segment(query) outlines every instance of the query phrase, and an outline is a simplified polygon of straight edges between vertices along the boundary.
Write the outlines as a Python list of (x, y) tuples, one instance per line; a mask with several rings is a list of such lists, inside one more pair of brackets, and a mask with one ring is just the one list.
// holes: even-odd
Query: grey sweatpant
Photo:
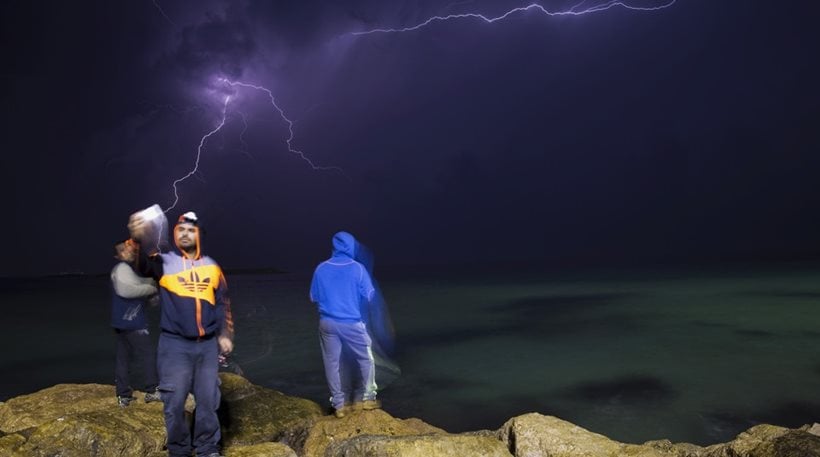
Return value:
[[(320, 319), (319, 327), (320, 339), (326, 378), (331, 395), (331, 402), (334, 408), (339, 409), (347, 402), (358, 401), (357, 394), (362, 391), (362, 400), (371, 400), (376, 399), (375, 364), (371, 349), (371, 341), (363, 322), (346, 323), (325, 319)], [(351, 392), (346, 392), (342, 384), (342, 371), (356, 372), (358, 375), (354, 385), (355, 394)], [(343, 358), (343, 350), (350, 356)], [(352, 363), (354, 366), (345, 366)]]

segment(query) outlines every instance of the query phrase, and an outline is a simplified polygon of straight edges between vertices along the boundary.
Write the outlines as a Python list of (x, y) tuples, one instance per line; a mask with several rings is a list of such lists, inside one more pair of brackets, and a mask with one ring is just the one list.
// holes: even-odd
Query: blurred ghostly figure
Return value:
[[(337, 417), (343, 417), (350, 408), (375, 409), (381, 407), (376, 398), (378, 386), (377, 379), (377, 356), (380, 361), (378, 365), (387, 365), (382, 361), (386, 355), (383, 345), (392, 346), (392, 329), (381, 298), (365, 265), (357, 260), (357, 250), (365, 253), (363, 260), (372, 266), (372, 256), (358, 244), (353, 236), (346, 232), (337, 232), (333, 238), (333, 249), (331, 258), (321, 263), (315, 270), (310, 291), (311, 300), (317, 304), (320, 316), (320, 340), (326, 377), (331, 395), (331, 402)], [(371, 328), (377, 329), (371, 338)], [(397, 367), (391, 372), (398, 373)]]
[(371, 250), (361, 243), (357, 242), (355, 253), (355, 260), (362, 264), (370, 275), (374, 290), (374, 294), (370, 301), (362, 303), (362, 316), (372, 341), (372, 351), (374, 356), (376, 368), (376, 383), (382, 390), (400, 376), (401, 370), (391, 357), (395, 354), (395, 332), (388, 308), (374, 274), (375, 258)]

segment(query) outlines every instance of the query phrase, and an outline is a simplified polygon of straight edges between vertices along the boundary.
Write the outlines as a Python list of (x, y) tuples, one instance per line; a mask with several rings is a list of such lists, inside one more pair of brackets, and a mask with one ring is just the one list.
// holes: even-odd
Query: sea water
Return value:
[[(379, 278), (397, 333), (396, 359), (403, 375), (380, 392), (385, 410), (398, 417), (415, 417), (453, 432), (498, 428), (507, 418), (530, 412), (553, 415), (618, 440), (635, 443), (660, 438), (704, 444), (726, 441), (752, 425), (763, 422), (793, 427), (820, 420), (820, 267), (807, 265), (797, 267), (681, 269), (549, 273), (513, 272), (454, 276), (446, 273), (407, 276), (386, 274)], [(64, 382), (113, 382), (114, 337), (109, 326), (109, 278), (103, 276), (0, 281), (3, 316), (0, 400)], [(308, 300), (309, 274), (228, 274), (237, 336), (232, 361), (252, 382), (327, 405), (327, 394), (318, 342), (316, 309)], [(155, 331), (159, 312), (152, 308), (148, 313)]]

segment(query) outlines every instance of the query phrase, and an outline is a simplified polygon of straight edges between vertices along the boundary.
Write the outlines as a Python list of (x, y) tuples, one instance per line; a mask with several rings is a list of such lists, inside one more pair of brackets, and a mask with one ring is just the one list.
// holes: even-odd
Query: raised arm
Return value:
[(143, 239), (148, 228), (148, 225), (143, 218), (139, 216), (139, 213), (135, 213), (130, 216), (128, 226), (132, 242), (138, 246), (138, 256), (134, 266), (134, 271), (141, 276), (153, 278), (158, 281), (163, 275), (162, 259), (154, 246), (146, 246), (138, 241)]

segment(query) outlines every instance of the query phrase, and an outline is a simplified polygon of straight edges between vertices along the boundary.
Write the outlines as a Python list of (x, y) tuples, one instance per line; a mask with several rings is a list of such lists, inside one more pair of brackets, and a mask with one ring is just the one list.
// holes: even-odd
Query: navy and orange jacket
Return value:
[(169, 252), (146, 257), (142, 252), (138, 264), (138, 270), (141, 275), (154, 277), (159, 285), (161, 309), (160, 329), (164, 332), (190, 339), (209, 338), (215, 336), (223, 336), (233, 339), (233, 324), (226, 282), (223, 272), (216, 262), (208, 256), (199, 256), (195, 259), (188, 258), (177, 252)]

